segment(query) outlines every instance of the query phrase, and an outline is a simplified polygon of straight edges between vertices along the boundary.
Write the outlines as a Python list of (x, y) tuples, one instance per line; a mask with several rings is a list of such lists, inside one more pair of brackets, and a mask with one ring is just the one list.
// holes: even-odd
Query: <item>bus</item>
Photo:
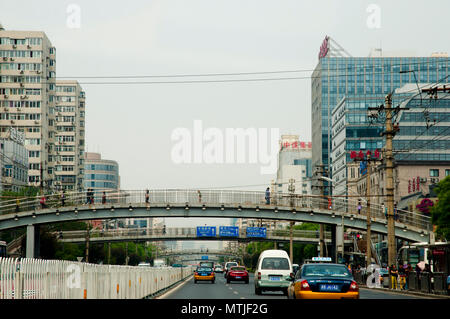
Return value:
[(0, 257), (2, 257), (6, 258), (7, 256), (7, 243), (4, 241), (0, 241)]
[(397, 263), (410, 263), (413, 268), (420, 262), (424, 261), (423, 262), (430, 265), (433, 272), (438, 271), (442, 271), (441, 268), (449, 268), (448, 264), (446, 261), (447, 257), (447, 253), (449, 244), (445, 242), (437, 242), (434, 244), (430, 244), (426, 242), (422, 242), (420, 243), (416, 243), (401, 247), (398, 252), (397, 259)]

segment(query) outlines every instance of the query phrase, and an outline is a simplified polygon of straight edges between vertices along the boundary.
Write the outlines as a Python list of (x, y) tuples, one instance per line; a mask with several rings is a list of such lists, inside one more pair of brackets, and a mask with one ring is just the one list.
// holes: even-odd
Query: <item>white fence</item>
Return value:
[(71, 261), (32, 259), (0, 258), (0, 299), (139, 299), (156, 293), (192, 275), (192, 267), (174, 267), (158, 268), (91, 264)]

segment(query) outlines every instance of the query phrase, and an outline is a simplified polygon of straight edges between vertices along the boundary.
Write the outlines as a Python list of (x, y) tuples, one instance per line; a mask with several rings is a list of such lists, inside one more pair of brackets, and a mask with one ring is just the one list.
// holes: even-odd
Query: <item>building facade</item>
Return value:
[[(445, 91), (434, 93), (431, 97), (421, 91), (434, 87), (443, 88), (445, 84), (449, 88), (449, 83), (438, 85), (422, 85), (420, 93), (415, 85), (407, 85), (395, 91), (400, 108), (404, 109), (397, 114), (398, 124), (398, 130), (393, 140), (394, 156), (394, 200), (398, 205), (398, 209), (409, 208), (408, 199), (414, 200), (418, 199), (414, 195), (426, 196), (431, 193), (431, 189), (442, 179), (450, 175), (450, 98)], [(382, 205), (386, 194), (386, 186), (384, 162), (374, 168), (371, 175), (371, 192), (377, 196), (371, 199), (375, 203)], [(365, 194), (366, 184), (366, 178), (361, 178), (360, 170), (355, 170), (355, 175), (358, 174), (358, 180), (356, 190), (361, 195)]]
[(103, 191), (120, 190), (120, 185), (119, 166), (116, 161), (110, 160), (102, 159), (100, 153), (86, 152), (84, 154), (84, 190), (91, 188), (95, 191)]
[(51, 158), (51, 149), (53, 129), (51, 125), (52, 116), (49, 111), (54, 105), (53, 95), (55, 91), (56, 65), (56, 51), (44, 32), (28, 31), (8, 31), (0, 27), (0, 138), (5, 138), (12, 127), (25, 134), (25, 146), (28, 152), (28, 183), (32, 186), (40, 186), (40, 180), (44, 179), (44, 187), (52, 187), (53, 179), (52, 171), (53, 165)]
[(7, 190), (18, 192), (23, 187), (28, 185), (28, 152), (24, 144), (25, 139), (23, 133), (16, 131), (14, 128), (10, 128), (9, 133), (9, 139), (0, 139), (0, 191)]
[(85, 103), (83, 91), (76, 81), (56, 81), (56, 50), (44, 32), (32, 31), (8, 31), (0, 26), (0, 138), (6, 138), (11, 127), (25, 134), (25, 146), (28, 152), (28, 186), (42, 186), (47, 193), (62, 190), (79, 191), (83, 188), (84, 116)]
[(272, 192), (279, 193), (289, 193), (289, 185), (291, 180), (293, 180), (295, 190), (293, 191), (295, 194), (310, 195), (311, 193), (312, 161), (312, 147), (311, 142), (301, 142), (298, 135), (281, 135), (280, 148), (278, 156), (278, 161), (277, 178)]
[(85, 139), (85, 94), (81, 87), (77, 81), (62, 81), (58, 80), (56, 84), (56, 93), (54, 97), (56, 103), (55, 107), (51, 109), (55, 119), (53, 124), (55, 128), (54, 141), (54, 152), (52, 152), (52, 159), (55, 163), (54, 167), (55, 183), (56, 188), (60, 190), (73, 191), (82, 191), (84, 188), (84, 161)]
[[(367, 110), (367, 104), (383, 104), (385, 95), (409, 83), (434, 83), (448, 76), (448, 56), (441, 54), (428, 57), (409, 57), (398, 54), (389, 54), (379, 51), (377, 56), (361, 57), (352, 57), (330, 37), (326, 37), (322, 45), (319, 56), (319, 61), (312, 75), (311, 99), (312, 107), (312, 142), (314, 146), (312, 157), (313, 167), (322, 164), (331, 171), (333, 145), (331, 140), (333, 131), (332, 120), (333, 111), (345, 96), (349, 102), (352, 97), (359, 96), (359, 106), (361, 111)], [(356, 130), (354, 137), (365, 139), (365, 130), (371, 128), (365, 119), (360, 123), (361, 127)], [(362, 107), (363, 98), (371, 101)]]

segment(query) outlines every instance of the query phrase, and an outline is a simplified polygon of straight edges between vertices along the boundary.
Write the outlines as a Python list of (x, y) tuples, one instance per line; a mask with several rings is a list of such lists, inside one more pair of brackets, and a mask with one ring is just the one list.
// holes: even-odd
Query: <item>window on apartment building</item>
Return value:
[(439, 169), (430, 169), (430, 177), (439, 177)]
[(450, 176), (450, 169), (445, 169), (445, 176)]

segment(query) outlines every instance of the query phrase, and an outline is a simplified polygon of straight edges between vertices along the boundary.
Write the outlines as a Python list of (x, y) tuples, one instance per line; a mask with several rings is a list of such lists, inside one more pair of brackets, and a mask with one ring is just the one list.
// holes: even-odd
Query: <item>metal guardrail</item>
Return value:
[[(116, 237), (125, 237), (129, 238), (150, 237), (190, 237), (194, 238), (197, 237), (196, 228), (191, 228), (184, 227), (180, 228), (168, 228), (164, 230), (159, 228), (155, 229), (148, 228), (128, 229), (100, 230), (89, 230), (89, 238)], [(319, 231), (313, 230), (293, 230), (292, 234), (294, 238), (320, 239)], [(77, 231), (72, 231), (54, 232), (58, 235), (62, 235), (62, 239), (85, 239), (87, 234), (87, 230), (79, 230)], [(266, 230), (266, 238), (284, 237), (289, 239), (290, 235), (290, 231), (281, 229), (279, 230)], [(246, 227), (240, 229), (239, 234), (239, 238), (246, 238)], [(331, 232), (327, 231), (325, 234), (325, 239), (331, 239)], [(225, 237), (228, 239), (232, 239), (234, 237)], [(219, 234), (215, 237), (221, 237)]]
[[(238, 207), (238, 205), (264, 208), (266, 204), (265, 192), (257, 191), (213, 190), (148, 190), (149, 205), (188, 205), (227, 206)], [(358, 213), (358, 201), (342, 197), (331, 197), (331, 208), (328, 197), (309, 195), (293, 195), (285, 193), (276, 193), (271, 195), (270, 205), (281, 208), (298, 209), (318, 209), (329, 210), (339, 213), (366, 216), (366, 203), (361, 203), (363, 209)], [(107, 205), (120, 204), (146, 204), (146, 190), (121, 190), (119, 191), (105, 191)], [(51, 194), (46, 196), (46, 206), (56, 208), (64, 206), (69, 207), (80, 207), (80, 205), (88, 205), (88, 192), (65, 193), (64, 205), (60, 194)], [(397, 210), (397, 222), (431, 232), (431, 218), (427, 215), (401, 210)], [(20, 199), (19, 211), (33, 211), (41, 208), (40, 196)], [(0, 202), (0, 214), (10, 214), (16, 212), (16, 199)], [(386, 220), (382, 205), (371, 204), (371, 218)], [(103, 191), (95, 191), (93, 198), (93, 205), (102, 203)]]
[[(410, 292), (417, 292), (429, 294), (442, 295), (448, 295), (447, 282), (447, 278), (448, 274), (441, 272), (430, 273), (426, 272), (422, 272), (418, 275), (414, 270), (406, 277), (404, 289), (401, 291)], [(352, 275), (358, 284), (366, 285), (367, 281), (367, 274), (361, 272), (357, 272)], [(393, 290), (392, 287), (391, 277), (387, 274), (383, 278), (383, 288), (387, 288), (389, 290)], [(397, 290), (400, 290), (400, 281), (397, 277)]]
[(170, 267), (160, 268), (106, 265), (100, 265), (77, 262), (57, 260), (0, 258), (0, 299), (140, 299), (155, 294), (192, 275), (192, 267), (180, 267), (174, 268)]

